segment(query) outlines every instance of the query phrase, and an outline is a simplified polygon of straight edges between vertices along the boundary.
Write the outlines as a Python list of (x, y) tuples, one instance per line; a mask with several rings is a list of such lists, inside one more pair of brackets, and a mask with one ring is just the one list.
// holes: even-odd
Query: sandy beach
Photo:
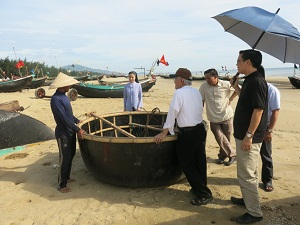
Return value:
[[(0, 225), (59, 224), (121, 224), (139, 225), (150, 224), (168, 225), (195, 224), (207, 225), (211, 224), (228, 225), (235, 224), (234, 217), (243, 214), (245, 209), (230, 203), (230, 196), (242, 196), (236, 177), (236, 163), (228, 167), (215, 164), (217, 157), (218, 147), (212, 133), (208, 130), (207, 147), (208, 186), (212, 189), (214, 199), (212, 203), (204, 206), (195, 207), (189, 203), (193, 196), (189, 191), (190, 187), (186, 179), (181, 179), (173, 185), (166, 187), (135, 189), (112, 186), (101, 182), (92, 176), (86, 168), (81, 157), (78, 145), (72, 168), (72, 177), (77, 181), (69, 184), (72, 192), (64, 194), (56, 190), (57, 176), (58, 151), (56, 140), (27, 145), (24, 150), (15, 153), (22, 153), (23, 157), (15, 157), (9, 158), (12, 154), (0, 156), (0, 202), (1, 214)], [(259, 187), (259, 193), (264, 215), (264, 220), (257, 224), (272, 225), (295, 225), (300, 224), (300, 149), (298, 145), (300, 141), (300, 90), (293, 89), (289, 82), (287, 77), (267, 77), (268, 82), (275, 84), (281, 92), (281, 107), (279, 119), (274, 132), (273, 147), (274, 173), (274, 191), (269, 193)], [(18, 100), (21, 106), (27, 108), (22, 113), (41, 121), (54, 130), (55, 124), (51, 111), (49, 98), (39, 99), (35, 98), (34, 90), (23, 90), (22, 92), (8, 93), (0, 93), (0, 103), (14, 100)], [(85, 113), (95, 111), (98, 115), (123, 111), (123, 99), (119, 98), (115, 99), (86, 98), (79, 96), (77, 100), (71, 103), (75, 115), (80, 119), (85, 119)], [(174, 91), (174, 84), (172, 79), (157, 78), (157, 84), (148, 91), (143, 93), (144, 108), (149, 111), (156, 107), (163, 111), (167, 111)], [(198, 89), (203, 81), (193, 81), (193, 87)], [(45, 87), (47, 95), (51, 96), (54, 92)], [(238, 99), (235, 99), (233, 103), (234, 109)]]

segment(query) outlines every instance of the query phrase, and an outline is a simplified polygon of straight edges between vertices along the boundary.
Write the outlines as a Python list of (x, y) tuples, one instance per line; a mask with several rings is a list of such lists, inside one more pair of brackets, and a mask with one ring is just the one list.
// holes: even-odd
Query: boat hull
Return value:
[[(141, 85), (143, 93), (144, 92), (148, 92), (150, 88), (151, 89), (154, 86), (156, 82), (156, 78), (152, 79), (154, 78), (149, 78), (141, 80), (139, 82)], [(109, 85), (125, 85), (129, 82), (127, 81), (108, 82), (100, 80), (103, 78), (99, 78), (101, 79), (98, 79), (99, 84), (102, 85), (106, 86)]]
[(45, 77), (35, 78), (34, 77), (30, 84), (26, 87), (29, 87), (31, 89), (35, 89), (42, 86), (45, 82), (47, 78), (47, 76), (43, 76)]
[(294, 88), (299, 89), (300, 89), (300, 78), (294, 77), (288, 77), (290, 81), (290, 82)]
[(0, 110), (0, 149), (4, 149), (18, 146), (33, 143), (55, 139), (55, 136), (53, 131), (43, 123), (31, 117), (22, 114)]
[[(119, 133), (115, 137), (115, 131), (95, 118), (85, 121), (80, 125), (87, 133), (84, 140), (78, 140), (82, 158), (88, 170), (98, 179), (103, 182), (113, 185), (136, 188), (154, 187), (171, 185), (176, 182), (182, 173), (176, 154), (176, 147), (177, 135), (168, 135), (163, 143), (157, 145), (153, 140), (153, 136), (161, 131), (148, 131), (147, 136), (137, 134), (136, 132), (142, 132), (141, 128), (131, 129), (125, 124), (132, 120), (136, 123), (145, 124), (148, 117), (147, 113), (133, 112), (131, 113), (123, 113), (116, 116), (105, 116), (105, 120), (114, 121), (118, 125), (127, 131), (137, 136), (136, 138), (127, 137)], [(150, 123), (153, 126), (162, 125), (161, 121), (165, 118), (165, 114), (162, 115), (155, 115)], [(100, 127), (102, 127), (103, 132), (98, 132)]]
[(22, 77), (14, 80), (2, 81), (0, 83), (0, 92), (14, 92), (19, 91), (27, 87), (31, 82), (33, 78), (32, 76), (25, 76), (27, 77)]
[[(71, 87), (77, 90), (78, 94), (88, 98), (123, 98), (123, 91), (124, 87), (120, 88), (114, 88), (113, 85), (111, 89), (105, 88), (106, 86), (96, 85), (93, 87), (88, 86), (84, 84), (80, 84), (78, 85), (72, 85)], [(97, 86), (99, 87), (97, 89), (96, 86)]]

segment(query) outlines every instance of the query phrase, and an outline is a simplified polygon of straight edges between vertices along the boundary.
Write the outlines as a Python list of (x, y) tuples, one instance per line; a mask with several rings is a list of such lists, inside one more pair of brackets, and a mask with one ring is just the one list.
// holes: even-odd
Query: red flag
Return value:
[(21, 60), (15, 65), (17, 69), (19, 69), (23, 67), (24, 66), (24, 62)]
[(163, 55), (160, 60), (159, 62), (167, 66), (170, 64), (166, 61), (165, 60), (164, 55)]

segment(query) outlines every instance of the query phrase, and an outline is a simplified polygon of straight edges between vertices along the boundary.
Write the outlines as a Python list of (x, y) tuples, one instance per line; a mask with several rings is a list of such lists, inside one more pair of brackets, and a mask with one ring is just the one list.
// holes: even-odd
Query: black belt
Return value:
[(184, 127), (180, 128), (179, 126), (179, 131), (184, 132), (191, 131), (195, 129), (196, 127), (201, 125), (202, 123), (202, 122), (194, 126), (186, 127)]

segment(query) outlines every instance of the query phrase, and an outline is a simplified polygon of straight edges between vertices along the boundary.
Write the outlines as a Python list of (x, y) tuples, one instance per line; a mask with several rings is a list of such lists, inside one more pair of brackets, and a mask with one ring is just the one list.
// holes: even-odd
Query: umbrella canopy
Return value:
[(279, 10), (275, 13), (271, 13), (263, 9), (256, 7), (243, 7), (245, 8), (236, 9), (225, 12), (213, 17), (215, 19), (223, 26), (224, 30), (236, 36), (247, 43), (253, 49), (260, 50), (273, 56), (283, 62), (297, 63), (298, 65), (300, 62), (300, 34), (296, 28), (290, 23), (282, 18), (277, 14)]

